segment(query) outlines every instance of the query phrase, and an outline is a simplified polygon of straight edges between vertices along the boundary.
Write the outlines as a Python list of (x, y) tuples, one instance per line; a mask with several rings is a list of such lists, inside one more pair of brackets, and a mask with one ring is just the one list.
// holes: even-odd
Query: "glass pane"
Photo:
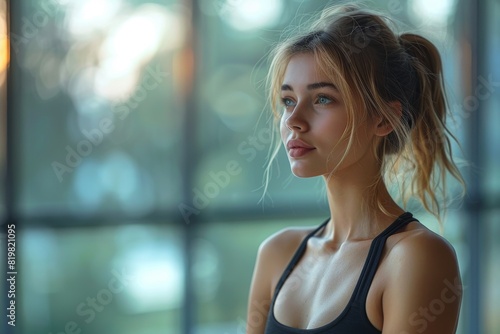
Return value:
[(181, 102), (178, 98), (180, 92), (178, 62), (179, 52), (183, 44), (184, 29), (183, 16), (177, 1), (168, 1), (157, 4), (141, 1), (62, 1), (58, 2), (28, 1), (16, 3), (19, 8), (18, 16), (12, 18), (14, 63), (11, 69), (22, 83), (15, 97), (18, 130), (16, 140), (19, 157), (18, 165), (19, 209), (26, 214), (49, 212), (91, 213), (122, 210), (130, 214), (141, 214), (172, 205), (180, 188), (179, 181)]
[(498, 285), (498, 277), (500, 277), (500, 268), (498, 260), (500, 256), (500, 245), (498, 241), (500, 234), (500, 209), (497, 209), (485, 215), (486, 219), (485, 248), (485, 260), (482, 264), (485, 269), (483, 291), (484, 301), (481, 308), (485, 311), (484, 318), (485, 323), (483, 327), (485, 329), (485, 333), (500, 333), (500, 320), (498, 316), (500, 313), (500, 288)]
[(500, 195), (500, 131), (497, 130), (500, 123), (500, 81), (500, 58), (498, 57), (500, 50), (500, 40), (496, 32), (500, 30), (500, 3), (497, 1), (488, 1), (486, 6), (488, 17), (485, 21), (488, 24), (486, 28), (483, 42), (486, 49), (486, 71), (480, 77), (477, 88), (478, 90), (477, 99), (483, 109), (483, 123), (482, 127), (484, 136), (481, 143), (485, 145), (483, 156), (485, 159), (484, 172), (480, 171), (482, 175), (483, 186), (486, 192), (484, 197), (489, 203), (494, 203), (498, 206), (498, 198)]
[(149, 225), (145, 222), (138, 225), (130, 225), (115, 227), (75, 228), (58, 230), (31, 228), (18, 233), (19, 252), (22, 256), (19, 279), (20, 303), (22, 309), (17, 312), (23, 333), (63, 333), (66, 327), (79, 328), (85, 333), (159, 334), (164, 333), (180, 334), (181, 307), (183, 302), (184, 268), (180, 231), (170, 225), (162, 226)]

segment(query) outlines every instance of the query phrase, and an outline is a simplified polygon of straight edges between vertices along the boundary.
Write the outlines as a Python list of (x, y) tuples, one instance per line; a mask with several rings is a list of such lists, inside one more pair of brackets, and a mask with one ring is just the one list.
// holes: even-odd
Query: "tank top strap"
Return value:
[(410, 222), (417, 221), (409, 211), (400, 216), (389, 226), (372, 241), (366, 261), (362, 270), (359, 282), (359, 286), (354, 297), (355, 300), (360, 302), (364, 307), (368, 292), (375, 274), (376, 273), (387, 238), (395, 233)]
[(276, 286), (274, 294), (274, 299), (275, 299), (282, 286), (302, 256), (307, 246), (308, 240), (324, 227), (328, 223), (329, 219), (328, 219), (307, 235), (302, 241), (286, 268)]

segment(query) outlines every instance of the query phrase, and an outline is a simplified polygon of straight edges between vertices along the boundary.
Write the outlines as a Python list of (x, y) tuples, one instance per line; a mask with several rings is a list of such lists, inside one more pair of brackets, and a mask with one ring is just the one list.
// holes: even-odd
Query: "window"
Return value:
[[(278, 156), (267, 194), (261, 203), (264, 168), (271, 140), (264, 82), (268, 64), (265, 56), (290, 25), (304, 24), (327, 3), (307, 0), (171, 0), (159, 1), (129, 0), (45, 0), (41, 1), (0, 1), (0, 27), (10, 42), (10, 58), (6, 43), (0, 45), (0, 121), (0, 168), (4, 176), (0, 182), (0, 216), (5, 223), (17, 223), (18, 288), (17, 331), (5, 326), (6, 333), (58, 333), (72, 327), (95, 333), (244, 333), (248, 290), (258, 245), (268, 236), (286, 226), (317, 225), (329, 215), (320, 180), (302, 180), (291, 177), (284, 154)], [(435, 2), (423, 1), (374, 1), (372, 5), (396, 18), (405, 30), (417, 29), (440, 48), (454, 119), (449, 121), (473, 168), (464, 169), (471, 192), (462, 207), (452, 207), (445, 228), (445, 236), (455, 247), (466, 287), (458, 333), (498, 333), (499, 288), (495, 285), (499, 212), (498, 110), (499, 99), (498, 32), (499, 3), (491, 0), (481, 4), (468, 0)], [(438, 225), (420, 210), (417, 216), (435, 231)], [(474, 93), (480, 84), (482, 96)]]

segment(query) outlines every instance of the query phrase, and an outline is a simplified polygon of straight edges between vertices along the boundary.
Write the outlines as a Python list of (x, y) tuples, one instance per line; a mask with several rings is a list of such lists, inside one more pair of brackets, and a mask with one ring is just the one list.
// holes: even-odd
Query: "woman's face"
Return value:
[(280, 123), (281, 137), (287, 151), (292, 171), (297, 177), (308, 177), (324, 175), (328, 175), (335, 169), (334, 176), (354, 164), (366, 164), (365, 158), (372, 152), (371, 147), (373, 143), (375, 126), (366, 121), (361, 122), (354, 129), (354, 140), (343, 162), (338, 165), (345, 153), (349, 139), (349, 134), (343, 134), (348, 124), (348, 115), (343, 99), (334, 82), (318, 69), (313, 54), (303, 53), (292, 57), (287, 67), (281, 89), (281, 95), (283, 106), (283, 112)]

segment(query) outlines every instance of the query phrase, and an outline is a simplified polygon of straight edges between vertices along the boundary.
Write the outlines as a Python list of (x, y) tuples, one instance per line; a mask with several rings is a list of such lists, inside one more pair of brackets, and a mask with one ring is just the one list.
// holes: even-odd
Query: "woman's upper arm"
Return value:
[(248, 304), (248, 308), (246, 330), (246, 334), (263, 334), (267, 319), (267, 315), (271, 302), (271, 280), (269, 266), (270, 264), (268, 259), (269, 247), (265, 242), (259, 247), (259, 249), (253, 274)]
[(257, 258), (253, 274), (249, 297), (246, 330), (246, 334), (263, 334), (265, 329), (268, 313), (271, 305), (274, 285), (277, 283), (277, 278), (281, 275), (290, 259), (291, 254), (300, 235), (298, 232), (291, 229), (285, 229), (273, 235), (265, 240), (260, 246), (257, 254)]
[(404, 239), (394, 247), (389, 256), (391, 272), (383, 296), (383, 311), (384, 317), (383, 334), (411, 334), (415, 333), (440, 334), (455, 333), (459, 314), (462, 291), (462, 286), (454, 250), (446, 241), (430, 232), (425, 232)]

